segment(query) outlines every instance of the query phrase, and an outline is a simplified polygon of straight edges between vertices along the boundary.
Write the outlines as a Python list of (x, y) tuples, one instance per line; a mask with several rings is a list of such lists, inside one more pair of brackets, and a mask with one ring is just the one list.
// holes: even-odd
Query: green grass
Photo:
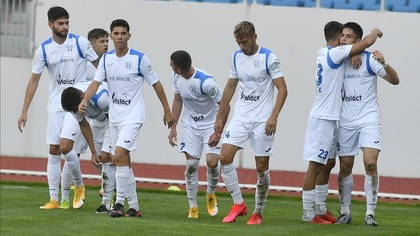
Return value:
[[(188, 208), (185, 192), (170, 192), (162, 190), (138, 189), (139, 202), (143, 214), (143, 218), (112, 218), (108, 215), (96, 214), (95, 210), (100, 204), (97, 188), (88, 187), (86, 191), (87, 202), (80, 210), (40, 210), (39, 206), (43, 205), (48, 199), (48, 190), (46, 184), (33, 184), (2, 181), (0, 187), (1, 198), (0, 207), (0, 236), (10, 235), (107, 235), (213, 235), (217, 236), (228, 235), (322, 235), (420, 235), (420, 204), (379, 203), (376, 215), (381, 227), (364, 227), (363, 220), (365, 209), (365, 201), (352, 201), (353, 223), (350, 225), (313, 225), (300, 223), (301, 213), (301, 199), (296, 197), (270, 196), (268, 200), (264, 214), (263, 224), (258, 226), (248, 226), (246, 222), (254, 206), (254, 195), (243, 195), (250, 211), (248, 217), (239, 217), (236, 223), (228, 224), (222, 224), (222, 218), (229, 212), (232, 202), (230, 196), (224, 193), (218, 194), (219, 214), (215, 217), (211, 217), (206, 213), (204, 193), (199, 192), (200, 219), (188, 219), (186, 212)], [(328, 199), (328, 206), (335, 211), (340, 208), (336, 199)]]

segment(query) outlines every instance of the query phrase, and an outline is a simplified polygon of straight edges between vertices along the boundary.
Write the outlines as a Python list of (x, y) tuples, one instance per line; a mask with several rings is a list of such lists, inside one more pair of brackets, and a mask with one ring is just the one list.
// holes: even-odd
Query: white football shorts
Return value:
[(64, 118), (60, 135), (60, 138), (63, 138), (68, 139), (74, 141), (73, 148), (73, 149), (77, 154), (86, 153), (87, 147), (87, 143), (82, 134), (80, 128), (79, 124), (73, 115), (69, 112), (65, 112)]
[(313, 161), (318, 163), (325, 164), (330, 159), (335, 159), (337, 152), (337, 121), (333, 120), (328, 120), (309, 117), (305, 135), (304, 154), (303, 159), (309, 161)]
[[(111, 153), (112, 149), (112, 145), (111, 141), (109, 123), (108, 119), (107, 119), (103, 122), (92, 122), (95, 125), (90, 124), (93, 136), (95, 147), (97, 154), (97, 155), (101, 155), (101, 151), (108, 153)], [(89, 121), (90, 123), (92, 121), (90, 119)]]
[(112, 150), (111, 154), (115, 155), (115, 148), (116, 146), (121, 147), (131, 152), (136, 150), (136, 140), (140, 132), (142, 125), (142, 123), (132, 123), (128, 124), (124, 124), (117, 126), (110, 125), (110, 134), (111, 138)]
[(211, 147), (207, 144), (209, 139), (211, 135), (214, 131), (213, 127), (204, 130), (200, 130), (194, 129), (188, 127), (184, 127), (182, 137), (180, 144), (180, 152), (183, 153), (185, 152), (197, 159), (201, 159), (202, 153), (204, 148), (205, 153), (211, 153), (215, 154), (220, 155), (221, 144), (220, 140), (217, 146)]
[(367, 124), (363, 126), (348, 128), (350, 127), (339, 127), (338, 138), (339, 147), (338, 154), (340, 156), (353, 156), (357, 155), (360, 149), (365, 147), (372, 148), (376, 149), (380, 151), (381, 149), (381, 140), (382, 132), (380, 123), (370, 123), (372, 124)]
[(255, 156), (271, 156), (273, 153), (274, 135), (268, 137), (265, 133), (265, 128), (266, 122), (243, 122), (233, 118), (230, 122), (222, 141), (223, 144), (231, 144), (243, 149), (245, 142), (250, 138), (250, 144)]
[(60, 143), (60, 135), (64, 119), (66, 112), (62, 111), (60, 112), (48, 112), (47, 123), (47, 144), (54, 145), (59, 145)]

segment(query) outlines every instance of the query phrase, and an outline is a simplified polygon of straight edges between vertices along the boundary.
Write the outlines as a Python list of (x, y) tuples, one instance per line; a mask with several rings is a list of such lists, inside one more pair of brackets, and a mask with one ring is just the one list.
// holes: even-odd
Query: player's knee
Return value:
[(375, 162), (369, 162), (365, 164), (365, 168), (366, 172), (376, 172), (377, 168), (377, 163)]

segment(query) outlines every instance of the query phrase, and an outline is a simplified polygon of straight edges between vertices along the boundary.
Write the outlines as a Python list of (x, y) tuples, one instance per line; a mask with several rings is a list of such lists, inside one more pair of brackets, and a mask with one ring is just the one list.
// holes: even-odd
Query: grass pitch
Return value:
[[(206, 211), (205, 196), (203, 192), (199, 192), (198, 201), (200, 212), (199, 219), (187, 219), (188, 205), (185, 192), (177, 192), (161, 190), (138, 189), (140, 207), (143, 214), (142, 218), (112, 218), (108, 215), (96, 214), (95, 210), (100, 204), (97, 188), (87, 187), (86, 192), (86, 203), (81, 209), (57, 210), (42, 210), (38, 207), (48, 201), (48, 187), (44, 184), (35, 184), (1, 181), (0, 186), (0, 218), (0, 235), (78, 235), (151, 235), (155, 236), (164, 235), (273, 235), (394, 235), (420, 235), (420, 204), (379, 203), (376, 215), (380, 227), (368, 227), (364, 226), (365, 201), (353, 201), (352, 207), (353, 221), (351, 225), (313, 225), (301, 223), (302, 202), (299, 197), (269, 196), (264, 213), (263, 224), (255, 226), (246, 225), (248, 218), (252, 213), (254, 206), (254, 195), (243, 195), (249, 210), (248, 217), (239, 217), (235, 223), (225, 224), (221, 222), (223, 218), (229, 211), (232, 204), (231, 197), (225, 193), (218, 194), (219, 215), (213, 217), (209, 216)], [(339, 207), (337, 199), (328, 199), (328, 206), (336, 214)]]

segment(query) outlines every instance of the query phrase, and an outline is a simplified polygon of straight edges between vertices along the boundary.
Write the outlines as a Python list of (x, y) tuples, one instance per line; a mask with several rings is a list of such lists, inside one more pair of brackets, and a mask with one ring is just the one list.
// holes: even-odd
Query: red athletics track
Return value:
[[(184, 180), (184, 176), (185, 166), (181, 165), (162, 165), (154, 164), (132, 163), (133, 170), (136, 177), (148, 178), (167, 179)], [(401, 178), (380, 176), (380, 193), (387, 193), (415, 195), (420, 195), (420, 178)], [(47, 162), (47, 158), (31, 158), (4, 156), (0, 156), (0, 169), (35, 171), (46, 172)], [(270, 170), (271, 186), (301, 187), (303, 182), (304, 172), (299, 172)], [(5, 174), (0, 174), (1, 181), (8, 180), (36, 182), (47, 182), (46, 177)], [(239, 184), (256, 184), (256, 174), (254, 169), (238, 169)], [(96, 168), (92, 165), (90, 161), (85, 160), (81, 160), (81, 169), (83, 174), (97, 174)], [(354, 175), (354, 191), (359, 191), (363, 192), (364, 179), (364, 175)], [(141, 183), (137, 183), (138, 188), (167, 188), (169, 184)], [(396, 199), (381, 198), (380, 201), (392, 201), (412, 203), (420, 203), (418, 200)], [(300, 196), (300, 192), (270, 191), (271, 195), (278, 194)], [(337, 190), (337, 175), (331, 175), (330, 180), (330, 189)], [(199, 181), (206, 181), (206, 167), (201, 167), (199, 171)], [(99, 185), (101, 181), (92, 179), (84, 179), (85, 185)], [(251, 189), (248, 189), (244, 192), (255, 192)], [(217, 191), (227, 191), (224, 188)], [(184, 190), (184, 185), (179, 187)], [(205, 187), (199, 187), (203, 190)]]

